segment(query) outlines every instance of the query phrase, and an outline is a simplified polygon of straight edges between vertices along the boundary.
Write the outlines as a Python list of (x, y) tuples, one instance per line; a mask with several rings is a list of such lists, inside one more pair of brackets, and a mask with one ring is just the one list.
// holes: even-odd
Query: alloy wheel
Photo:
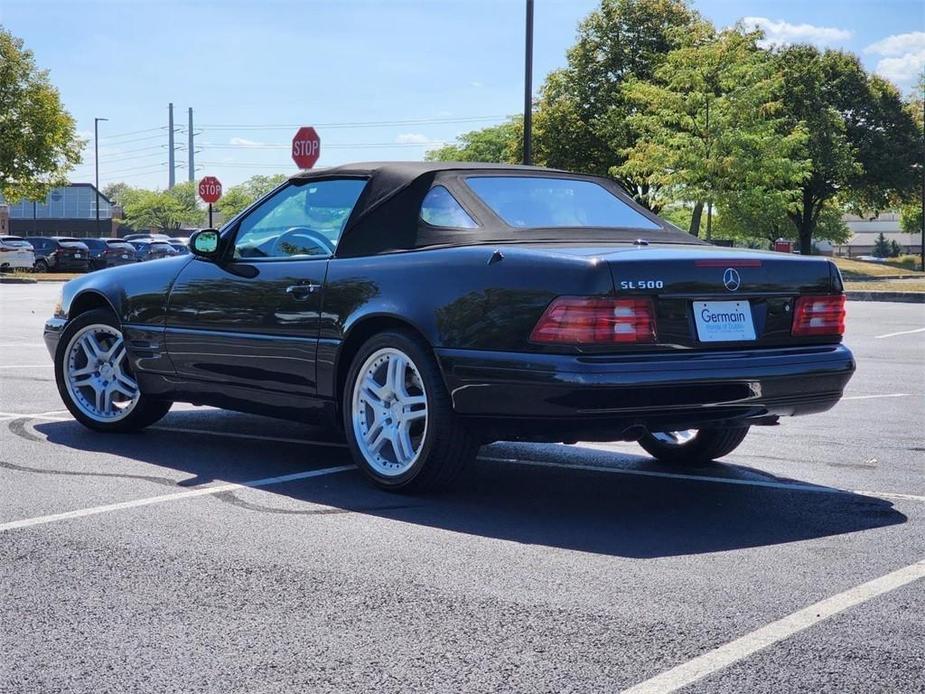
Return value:
[(352, 420), (356, 442), (361, 453), (375, 472), (391, 478), (405, 473), (419, 458), (427, 432), (428, 414), (428, 398), (419, 370), (410, 357), (398, 349), (388, 347), (376, 351), (365, 361), (359, 371), (353, 388), (352, 407)]
[(651, 435), (658, 441), (664, 444), (680, 446), (691, 442), (697, 435), (699, 430), (693, 429), (689, 430), (660, 432), (651, 432)]
[(72, 338), (67, 347), (64, 358), (63, 371), (67, 391), (73, 402), (84, 415), (98, 422), (116, 422), (129, 415), (139, 401), (140, 391), (129, 366), (123, 336), (119, 330), (109, 325), (93, 324), (80, 329)]

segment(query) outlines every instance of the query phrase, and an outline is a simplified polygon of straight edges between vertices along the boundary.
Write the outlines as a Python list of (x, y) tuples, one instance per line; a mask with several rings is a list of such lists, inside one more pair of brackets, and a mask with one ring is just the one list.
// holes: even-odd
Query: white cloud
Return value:
[(863, 52), (883, 56), (876, 65), (875, 72), (901, 86), (910, 87), (915, 83), (916, 79), (925, 69), (925, 32), (916, 31), (900, 34), (891, 35), (866, 47)]
[(237, 137), (233, 137), (229, 139), (229, 144), (233, 145), (250, 146), (260, 146), (264, 144), (260, 142), (250, 140), (243, 138)]
[(484, 86), (482, 82), (480, 81), (471, 81), (470, 84), (473, 88), (480, 88)]
[(902, 56), (908, 53), (925, 50), (925, 32), (916, 31), (907, 33), (891, 35), (874, 43), (867, 46), (864, 50), (865, 53), (872, 53), (887, 56)]
[(874, 72), (903, 87), (911, 87), (919, 76), (925, 71), (925, 48), (916, 52), (912, 52), (900, 57), (880, 59), (877, 64)]
[(404, 133), (398, 135), (395, 139), (396, 143), (405, 144), (426, 144), (430, 143), (430, 138), (424, 134), (416, 133)]
[(766, 46), (775, 45), (786, 45), (794, 43), (808, 43), (820, 46), (828, 46), (842, 42), (851, 38), (853, 32), (835, 27), (825, 27), (808, 24), (793, 24), (783, 20), (774, 20), (764, 17), (743, 17), (742, 22), (747, 29), (756, 27), (764, 31), (766, 38), (762, 43)]

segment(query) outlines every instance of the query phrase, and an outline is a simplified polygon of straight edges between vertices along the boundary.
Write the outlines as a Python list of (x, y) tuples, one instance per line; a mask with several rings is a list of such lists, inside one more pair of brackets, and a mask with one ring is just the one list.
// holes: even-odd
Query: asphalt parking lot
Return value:
[(850, 303), (847, 340), (860, 364), (843, 402), (827, 413), (753, 430), (742, 447), (719, 463), (678, 470), (658, 465), (633, 444), (499, 445), (488, 446), (455, 493), (428, 498), (395, 496), (374, 490), (357, 473), (335, 435), (306, 426), (179, 404), (157, 427), (138, 435), (98, 435), (81, 428), (63, 411), (40, 330), (59, 289), (53, 285), (2, 285), (0, 300), (0, 692), (602, 691), (777, 692), (925, 692), (925, 306), (912, 304)]

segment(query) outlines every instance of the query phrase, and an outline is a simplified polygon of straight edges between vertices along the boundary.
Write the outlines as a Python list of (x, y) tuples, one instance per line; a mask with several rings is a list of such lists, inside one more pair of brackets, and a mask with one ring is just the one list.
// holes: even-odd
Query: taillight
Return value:
[(845, 326), (845, 295), (826, 295), (824, 296), (801, 296), (796, 299), (794, 314), (791, 334), (795, 336), (844, 335)]
[(618, 344), (651, 343), (656, 339), (654, 308), (651, 299), (645, 298), (618, 299), (581, 297), (559, 297), (550, 304), (531, 333), (530, 341), (540, 343), (583, 344)]

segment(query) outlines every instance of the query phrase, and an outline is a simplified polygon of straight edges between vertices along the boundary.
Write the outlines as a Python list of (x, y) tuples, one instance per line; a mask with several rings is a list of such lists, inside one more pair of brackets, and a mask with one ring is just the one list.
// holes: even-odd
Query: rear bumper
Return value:
[(841, 344), (810, 347), (623, 356), (584, 356), (504, 353), (441, 349), (436, 352), (457, 413), (477, 417), (541, 418), (588, 421), (597, 418), (633, 424), (660, 426), (799, 415), (825, 411), (836, 404), (856, 367), (852, 353)]
[(56, 271), (87, 272), (91, 261), (87, 258), (83, 258), (79, 259), (63, 257), (58, 257), (55, 262), (51, 267)]

